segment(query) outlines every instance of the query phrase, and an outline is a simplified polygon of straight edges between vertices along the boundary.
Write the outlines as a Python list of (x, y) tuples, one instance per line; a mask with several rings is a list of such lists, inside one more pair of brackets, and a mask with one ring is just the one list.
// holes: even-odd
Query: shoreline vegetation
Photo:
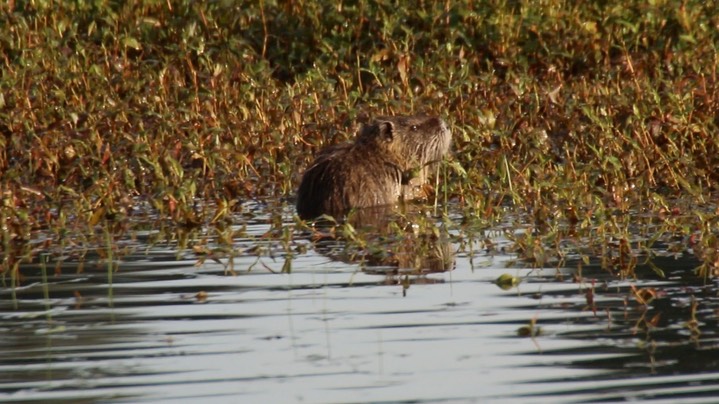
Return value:
[[(202, 254), (210, 245), (228, 247), (244, 233), (238, 215), (249, 215), (247, 201), (268, 201), (279, 206), (293, 198), (301, 174), (319, 148), (351, 138), (354, 122), (378, 114), (432, 113), (447, 119), (453, 133), (453, 155), (437, 190), (464, 219), (457, 226), (459, 241), (481, 237), (482, 231), (510, 217), (525, 219), (528, 231), (510, 234), (520, 257), (538, 266), (573, 255), (579, 262), (598, 259), (606, 270), (623, 277), (634, 277), (636, 266), (656, 254), (673, 255), (693, 254), (699, 261), (698, 276), (706, 279), (719, 269), (719, 224), (716, 200), (719, 183), (719, 50), (719, 8), (715, 1), (606, 1), (602, 2), (430, 1), (319, 2), (304, 0), (282, 2), (100, 1), (9, 1), (0, 6), (0, 266), (5, 286), (19, 284), (21, 263), (80, 260), (89, 252), (108, 259), (122, 257), (118, 242), (136, 229), (160, 230), (159, 236)], [(306, 224), (283, 225), (279, 208), (270, 235), (290, 245), (294, 233)]]

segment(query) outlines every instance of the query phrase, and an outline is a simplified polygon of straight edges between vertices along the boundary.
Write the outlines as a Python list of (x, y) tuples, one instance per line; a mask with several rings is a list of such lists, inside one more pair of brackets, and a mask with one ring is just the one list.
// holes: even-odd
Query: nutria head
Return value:
[(437, 117), (417, 115), (413, 116), (380, 116), (368, 124), (362, 125), (358, 132), (356, 143), (374, 144), (399, 166), (403, 170), (408, 170), (416, 168), (421, 168), (432, 163), (440, 162), (450, 149), (451, 134), (445, 122)]
[(418, 196), (417, 189), (426, 183), (432, 169), (449, 151), (451, 134), (445, 122), (436, 117), (418, 115), (414, 116), (383, 116), (361, 126), (353, 144), (330, 146), (319, 153), (315, 161), (305, 173), (298, 191), (297, 212), (303, 219), (314, 218), (322, 214), (340, 215), (351, 209), (394, 204), (401, 198), (412, 199)]

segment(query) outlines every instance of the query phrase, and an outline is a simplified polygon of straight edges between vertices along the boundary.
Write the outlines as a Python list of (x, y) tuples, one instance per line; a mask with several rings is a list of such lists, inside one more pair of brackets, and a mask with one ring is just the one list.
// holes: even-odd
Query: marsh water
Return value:
[[(133, 402), (314, 402), (579, 402), (653, 400), (671, 402), (715, 402), (719, 394), (719, 342), (717, 335), (717, 283), (696, 279), (691, 272), (699, 263), (687, 253), (654, 260), (668, 276), (621, 280), (591, 262), (580, 267), (576, 261), (537, 269), (517, 258), (503, 228), (485, 230), (482, 243), (452, 239), (453, 271), (397, 275), (393, 268), (337, 259), (312, 247), (311, 239), (296, 238), (289, 269), (281, 240), (263, 236), (271, 227), (271, 215), (259, 209), (251, 220), (239, 218), (252, 240), (235, 239), (236, 250), (245, 252), (234, 257), (230, 272), (226, 256), (200, 260), (196, 250), (180, 250), (173, 241), (145, 244), (152, 231), (136, 232), (126, 242), (130, 252), (120, 257), (110, 278), (105, 259), (89, 256), (78, 274), (78, 263), (67, 258), (56, 275), (54, 265), (27, 264), (21, 286), (0, 289), (0, 402)], [(494, 283), (504, 273), (523, 280), (518, 286), (504, 290)], [(292, 208), (284, 207), (281, 216), (287, 225), (292, 225)], [(651, 291), (652, 299), (639, 303), (637, 290)], [(255, 254), (259, 242), (265, 254)]]

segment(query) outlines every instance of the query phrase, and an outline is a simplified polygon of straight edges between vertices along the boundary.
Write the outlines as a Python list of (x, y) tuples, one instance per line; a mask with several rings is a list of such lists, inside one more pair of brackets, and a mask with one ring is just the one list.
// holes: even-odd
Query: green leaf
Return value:
[(124, 37), (122, 41), (123, 46), (137, 50), (141, 50), (141, 46), (139, 42), (135, 38), (131, 37)]

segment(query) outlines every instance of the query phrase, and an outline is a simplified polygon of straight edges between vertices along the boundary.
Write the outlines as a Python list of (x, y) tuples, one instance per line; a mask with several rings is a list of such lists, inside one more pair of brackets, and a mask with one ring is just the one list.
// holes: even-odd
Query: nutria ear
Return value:
[(393, 137), (393, 126), (392, 122), (386, 121), (379, 123), (379, 135), (380, 139), (385, 140), (389, 142), (392, 141)]

